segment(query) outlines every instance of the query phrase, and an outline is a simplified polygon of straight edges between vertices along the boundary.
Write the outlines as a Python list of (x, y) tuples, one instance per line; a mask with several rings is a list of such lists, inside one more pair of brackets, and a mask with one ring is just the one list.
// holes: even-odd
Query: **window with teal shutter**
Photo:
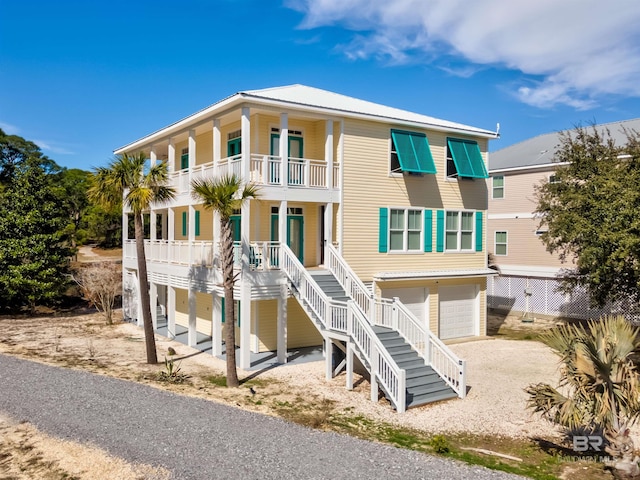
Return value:
[[(448, 156), (449, 154), (456, 169), (448, 168), (446, 175), (470, 178), (488, 178), (488, 174), (477, 142), (469, 140), (447, 138)], [(449, 170), (456, 170), (454, 172)]]
[(483, 248), (483, 232), (482, 227), (483, 219), (482, 221), (483, 216), (482, 212), (478, 211), (476, 213), (476, 243), (475, 248), (476, 252), (481, 252)]
[(379, 213), (379, 253), (386, 253), (388, 250), (388, 208), (380, 208)]
[(186, 237), (188, 234), (188, 227), (187, 229), (188, 223), (188, 215), (186, 211), (182, 212), (182, 236)]
[(391, 137), (392, 141), (391, 152), (391, 171), (403, 171), (413, 173), (426, 174), (435, 174), (436, 170), (435, 166), (426, 135), (420, 133), (395, 130), (391, 130)]
[(445, 223), (445, 215), (443, 210), (437, 210), (436, 215), (436, 252), (444, 252), (444, 239), (445, 231), (444, 227)]
[(200, 234), (200, 212), (201, 211), (197, 210), (195, 212), (195, 236), (199, 236)]
[(432, 230), (433, 226), (432, 225), (433, 221), (432, 214), (432, 210), (424, 210), (424, 252), (432, 252), (433, 245), (432, 244)]
[(189, 156), (188, 154), (184, 154), (182, 155), (181, 156), (181, 169), (187, 169), (189, 166)]

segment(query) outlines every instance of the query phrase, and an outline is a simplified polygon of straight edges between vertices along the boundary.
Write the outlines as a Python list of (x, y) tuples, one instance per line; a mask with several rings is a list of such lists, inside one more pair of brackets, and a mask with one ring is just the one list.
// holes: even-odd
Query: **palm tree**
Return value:
[(153, 364), (157, 363), (157, 356), (152, 321), (144, 241), (143, 212), (148, 210), (153, 203), (164, 203), (174, 198), (175, 192), (173, 188), (166, 185), (168, 180), (168, 168), (166, 163), (162, 162), (156, 164), (147, 169), (146, 165), (147, 157), (144, 152), (131, 155), (124, 153), (115, 157), (108, 167), (100, 167), (95, 170), (93, 181), (88, 193), (92, 201), (108, 209), (123, 202), (131, 209), (134, 217), (136, 249), (138, 269), (139, 289), (145, 338), (147, 363)]
[(219, 214), (221, 235), (220, 243), (221, 253), (221, 262), (225, 302), (224, 315), (227, 320), (225, 324), (225, 341), (226, 349), (227, 387), (235, 387), (239, 386), (236, 364), (235, 351), (235, 324), (234, 281), (234, 252), (231, 216), (235, 210), (240, 208), (245, 201), (257, 197), (258, 188), (252, 184), (244, 185), (241, 179), (234, 174), (222, 176), (214, 179), (201, 179), (192, 181), (192, 196), (203, 203), (204, 209), (213, 210)]
[(581, 429), (593, 432), (602, 431), (609, 443), (605, 450), (616, 460), (612, 463), (615, 473), (634, 476), (640, 474), (628, 428), (640, 418), (640, 394), (638, 373), (630, 357), (640, 344), (640, 330), (632, 326), (622, 317), (610, 317), (597, 321), (589, 321), (587, 328), (577, 325), (565, 325), (543, 334), (543, 340), (560, 357), (561, 371), (559, 390), (547, 384), (530, 385), (525, 391), (529, 394), (528, 407), (570, 431)]

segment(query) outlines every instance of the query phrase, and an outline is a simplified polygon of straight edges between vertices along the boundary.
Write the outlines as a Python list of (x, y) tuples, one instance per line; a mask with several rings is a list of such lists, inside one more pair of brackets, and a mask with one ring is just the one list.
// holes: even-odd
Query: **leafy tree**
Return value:
[(82, 228), (85, 218), (85, 214), (89, 205), (89, 201), (87, 195), (91, 173), (80, 169), (64, 169), (60, 174), (60, 185), (64, 190), (64, 203), (69, 217), (66, 229), (70, 239), (71, 246), (75, 251), (79, 240), (82, 241), (86, 235)]
[(167, 186), (168, 176), (167, 163), (161, 162), (149, 167), (147, 163), (147, 158), (144, 152), (130, 155), (125, 153), (117, 156), (108, 167), (97, 168), (95, 172), (95, 179), (89, 190), (90, 199), (97, 204), (102, 205), (108, 210), (123, 202), (132, 212), (134, 219), (139, 288), (145, 337), (147, 362), (151, 364), (157, 363), (157, 355), (152, 321), (145, 251), (144, 246), (143, 213), (149, 209), (153, 203), (163, 203), (169, 201), (176, 195), (172, 187)]
[(543, 182), (537, 189), (537, 212), (541, 217), (540, 228), (548, 230), (541, 237), (549, 252), (558, 253), (561, 259), (574, 263), (560, 275), (567, 292), (577, 286), (585, 287), (594, 303), (602, 306), (611, 300), (631, 310), (640, 300), (640, 191), (640, 135), (636, 132), (625, 131), (627, 140), (625, 145), (617, 146), (608, 130), (602, 131), (594, 128), (577, 128), (572, 132), (562, 132), (554, 160), (560, 164), (556, 170), (554, 182)]
[(560, 381), (557, 389), (547, 384), (530, 385), (525, 391), (529, 394), (528, 407), (570, 431), (585, 430), (592, 432), (603, 432), (608, 441), (606, 451), (614, 458), (613, 467), (634, 477), (640, 474), (640, 470), (628, 429), (640, 416), (640, 394), (638, 373), (630, 357), (640, 345), (640, 330), (632, 326), (622, 317), (611, 317), (598, 321), (590, 321), (587, 328), (577, 325), (565, 325), (542, 334), (542, 339), (560, 358)]
[(233, 320), (235, 316), (234, 285), (235, 281), (234, 266), (233, 238), (231, 216), (234, 210), (239, 209), (245, 201), (257, 197), (257, 187), (252, 184), (244, 185), (241, 179), (235, 175), (226, 175), (212, 180), (204, 179), (192, 181), (192, 194), (195, 199), (202, 201), (204, 208), (218, 212), (220, 217), (221, 240), (220, 244), (221, 252), (221, 262), (225, 303), (225, 335), (227, 378), (227, 387), (239, 387), (235, 354), (235, 325)]
[(71, 254), (64, 231), (67, 215), (60, 188), (56, 185), (61, 169), (52, 160), (43, 155), (37, 145), (18, 136), (7, 135), (0, 129), (0, 237), (0, 307), (15, 309), (27, 306), (33, 311), (36, 305), (53, 303), (61, 296), (68, 284), (68, 259)]

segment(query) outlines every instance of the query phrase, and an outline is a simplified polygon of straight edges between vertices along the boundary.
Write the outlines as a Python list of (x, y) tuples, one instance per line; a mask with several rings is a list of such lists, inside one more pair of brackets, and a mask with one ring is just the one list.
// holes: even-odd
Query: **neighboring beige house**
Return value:
[[(222, 355), (222, 294), (218, 265), (218, 220), (190, 196), (190, 181), (230, 173), (260, 185), (259, 199), (250, 201), (233, 218), (238, 278), (235, 289), (239, 313), (236, 322), (240, 368), (250, 368), (252, 352), (275, 351), (280, 362), (287, 362), (287, 349), (324, 344), (328, 377), (346, 368), (347, 388), (351, 388), (354, 358), (371, 373), (373, 399), (381, 388), (397, 410), (465, 393), (464, 364), (440, 341), (486, 335), (486, 278), (495, 272), (487, 268), (485, 232), (487, 201), (487, 144), (497, 133), (389, 107), (306, 86), (291, 86), (240, 92), (175, 123), (119, 149), (115, 153), (145, 151), (152, 162), (167, 161), (178, 196), (168, 205), (157, 205), (150, 213), (152, 238), (147, 241), (147, 256), (152, 299), (160, 306), (153, 320), (171, 336), (185, 335), (189, 346), (209, 345), (213, 355)], [(131, 239), (124, 244), (125, 311), (130, 318), (137, 318), (135, 245)], [(345, 360), (333, 362), (336, 352), (341, 352)]]
[[(554, 154), (560, 142), (559, 133), (550, 133), (535, 137), (491, 153), (488, 186), (489, 195), (488, 234), (488, 250), (500, 272), (499, 276), (490, 279), (488, 287), (488, 308), (511, 311), (529, 318), (539, 315), (583, 317), (599, 316), (603, 311), (590, 308), (588, 298), (583, 291), (578, 290), (566, 295), (558, 292), (559, 282), (555, 279), (562, 268), (572, 268), (572, 260), (562, 263), (557, 255), (549, 253), (540, 239), (540, 219), (533, 215), (537, 205), (535, 187), (544, 181), (553, 182), (555, 169), (561, 164), (554, 162)], [(618, 145), (626, 142), (625, 130), (640, 130), (640, 119), (597, 125), (598, 130), (608, 129)]]

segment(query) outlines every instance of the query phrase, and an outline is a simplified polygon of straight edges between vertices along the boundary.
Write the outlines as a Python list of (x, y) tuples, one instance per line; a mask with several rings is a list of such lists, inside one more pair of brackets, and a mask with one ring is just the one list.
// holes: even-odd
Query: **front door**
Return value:
[[(302, 215), (287, 215), (287, 244), (302, 264), (304, 264), (304, 220)], [(279, 241), (279, 214), (272, 214), (271, 219), (271, 237), (272, 241)]]

